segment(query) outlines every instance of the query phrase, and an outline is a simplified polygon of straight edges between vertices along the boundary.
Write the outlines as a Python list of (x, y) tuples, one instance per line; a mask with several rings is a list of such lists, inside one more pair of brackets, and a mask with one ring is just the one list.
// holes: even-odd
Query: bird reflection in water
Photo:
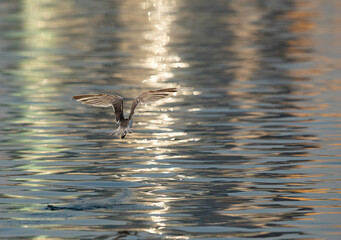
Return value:
[(111, 132), (110, 131), (110, 135), (116, 135), (123, 139), (128, 133), (132, 133), (134, 131), (131, 129), (133, 122), (133, 118), (134, 112), (137, 106), (142, 103), (146, 104), (154, 102), (168, 96), (172, 93), (178, 92), (176, 88), (164, 88), (166, 89), (153, 90), (147, 91), (137, 96), (133, 101), (130, 113), (128, 118), (125, 118), (123, 112), (123, 98), (117, 95), (101, 94), (95, 94), (81, 95), (73, 96), (73, 99), (92, 106), (101, 107), (112, 107), (115, 113), (116, 122), (120, 126), (115, 130)]

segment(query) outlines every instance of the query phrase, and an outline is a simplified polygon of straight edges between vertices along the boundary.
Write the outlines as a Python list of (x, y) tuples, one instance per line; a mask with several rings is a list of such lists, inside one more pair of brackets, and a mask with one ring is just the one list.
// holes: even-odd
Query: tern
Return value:
[(133, 101), (130, 112), (129, 117), (125, 119), (123, 112), (123, 99), (120, 95), (98, 94), (92, 94), (72, 96), (74, 97), (71, 99), (81, 102), (82, 104), (86, 104), (97, 107), (112, 107), (115, 113), (116, 122), (120, 126), (115, 130), (111, 132), (110, 131), (110, 135), (116, 135), (123, 139), (128, 133), (132, 133), (134, 131), (131, 129), (133, 122), (133, 118), (134, 112), (136, 108), (140, 104), (146, 104), (157, 101), (163, 98), (168, 96), (173, 93), (177, 92), (177, 88), (164, 88), (166, 89), (152, 90), (144, 92), (136, 97)]

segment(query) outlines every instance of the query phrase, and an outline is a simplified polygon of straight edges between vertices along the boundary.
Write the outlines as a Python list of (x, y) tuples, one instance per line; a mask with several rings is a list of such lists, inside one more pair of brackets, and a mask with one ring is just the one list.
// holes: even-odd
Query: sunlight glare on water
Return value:
[[(0, 238), (9, 239), (228, 239), (256, 238), (263, 239), (340, 239), (340, 221), (341, 97), (340, 4), (338, 0), (239, 1), (154, 0), (136, 1), (105, 0), (100, 2), (90, 1), (15, 0), (0, 2), (0, 132), (1, 136), (0, 153)], [(125, 97), (124, 112), (128, 117), (132, 99), (144, 90), (176, 87), (178, 92), (153, 104), (138, 107), (134, 117), (133, 132), (123, 140), (107, 134), (116, 127), (112, 109), (91, 107), (72, 100), (72, 96), (93, 93), (116, 94)]]

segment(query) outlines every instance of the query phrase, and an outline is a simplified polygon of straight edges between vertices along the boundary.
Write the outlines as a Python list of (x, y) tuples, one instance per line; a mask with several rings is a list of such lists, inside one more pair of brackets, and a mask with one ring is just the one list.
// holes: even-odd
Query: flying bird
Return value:
[(136, 97), (133, 101), (130, 112), (129, 117), (125, 119), (123, 112), (123, 98), (117, 95), (101, 94), (93, 94), (81, 95), (73, 96), (72, 100), (76, 100), (84, 104), (86, 104), (97, 107), (112, 107), (115, 113), (116, 122), (120, 126), (115, 130), (111, 132), (110, 131), (110, 135), (116, 135), (123, 139), (128, 133), (132, 133), (134, 131), (131, 129), (133, 122), (133, 118), (134, 112), (137, 107), (140, 103), (147, 104), (156, 101), (168, 96), (172, 93), (178, 92), (176, 88), (165, 88), (167, 89), (152, 90), (144, 92)]

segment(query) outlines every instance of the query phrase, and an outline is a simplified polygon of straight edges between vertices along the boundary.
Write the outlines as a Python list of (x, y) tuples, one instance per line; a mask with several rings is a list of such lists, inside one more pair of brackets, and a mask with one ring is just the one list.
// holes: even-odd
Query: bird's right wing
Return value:
[(124, 119), (123, 112), (123, 99), (122, 97), (117, 95), (101, 94), (90, 94), (86, 95), (83, 95), (73, 96), (72, 100), (76, 100), (82, 103), (82, 104), (86, 104), (97, 107), (113, 107), (115, 114), (116, 120), (117, 122), (123, 119)]
[(129, 119), (131, 119), (137, 106), (141, 103), (147, 104), (158, 100), (168, 96), (172, 93), (177, 92), (177, 89), (175, 88), (165, 88), (167, 89), (163, 89), (147, 91), (141, 94), (135, 98), (132, 105), (131, 110), (129, 117)]

